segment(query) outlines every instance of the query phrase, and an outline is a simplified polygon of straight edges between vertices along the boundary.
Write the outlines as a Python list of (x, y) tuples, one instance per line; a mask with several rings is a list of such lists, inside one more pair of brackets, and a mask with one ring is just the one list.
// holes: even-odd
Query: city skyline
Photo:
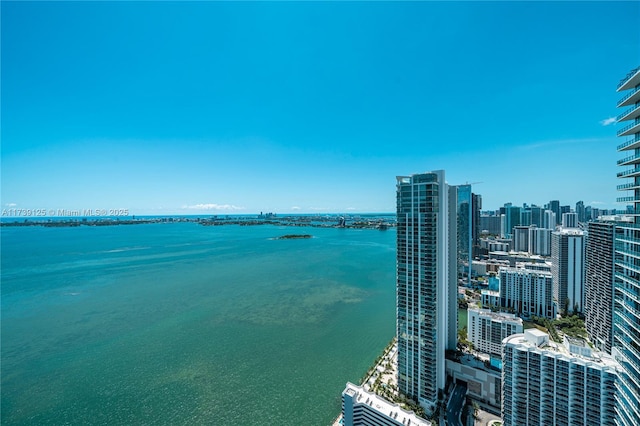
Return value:
[(472, 190), (483, 197), (483, 210), (497, 209), (506, 202), (543, 204), (553, 199), (572, 206), (579, 200), (594, 207), (625, 209), (617, 202), (616, 106), (620, 96), (610, 85), (639, 64), (640, 39), (618, 29), (633, 28), (640, 16), (638, 3), (346, 3), (2, 3), (2, 208), (47, 209), (127, 209), (133, 214), (249, 214), (258, 213), (393, 212), (396, 206), (388, 177), (445, 168), (450, 185), (479, 182)]

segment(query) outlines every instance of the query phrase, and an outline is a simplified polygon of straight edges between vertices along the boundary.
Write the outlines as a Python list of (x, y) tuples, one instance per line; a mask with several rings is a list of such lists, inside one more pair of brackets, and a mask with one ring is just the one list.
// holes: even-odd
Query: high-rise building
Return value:
[(497, 236), (500, 235), (501, 225), (501, 217), (498, 215), (484, 215), (484, 214), (480, 216), (480, 231), (482, 232), (486, 231), (488, 234)]
[(445, 349), (456, 349), (457, 339), (457, 259), (456, 213), (457, 189), (446, 184), (444, 170), (397, 177), (397, 331), (398, 353), (398, 388), (401, 393), (415, 400), (424, 408), (427, 415), (431, 415), (437, 406), (440, 392), (445, 388)]
[(553, 200), (549, 202), (549, 206), (548, 210), (551, 210), (555, 215), (556, 223), (548, 228), (553, 229), (555, 226), (560, 224), (561, 216), (561, 209), (559, 200)]
[(471, 276), (472, 254), (473, 241), (472, 236), (473, 210), (472, 212), (472, 194), (471, 185), (460, 185), (456, 186), (457, 194), (456, 206), (457, 210), (457, 237), (458, 267), (466, 285), (470, 285)]
[(600, 350), (607, 353), (611, 353), (613, 338), (613, 305), (614, 283), (614, 241), (616, 234), (616, 224), (615, 217), (610, 217), (610, 220), (603, 220), (606, 216), (597, 221), (588, 222), (585, 262), (586, 266), (585, 289), (585, 325), (591, 342)]
[(533, 255), (547, 256), (551, 256), (551, 230), (542, 228), (532, 227), (529, 230), (529, 245), (528, 252)]
[(523, 320), (514, 314), (493, 312), (489, 309), (468, 308), (467, 312), (468, 316), (467, 319), (468, 339), (474, 346), (475, 350), (495, 356), (500, 357), (502, 352), (502, 343), (503, 339), (511, 335), (523, 332)]
[(578, 216), (578, 221), (582, 223), (587, 221), (586, 220), (586, 213), (585, 206), (583, 201), (577, 201), (575, 211)]
[(640, 66), (630, 72), (618, 85), (617, 91), (627, 93), (616, 105), (626, 109), (616, 118), (622, 127), (616, 134), (626, 139), (618, 147), (618, 151), (624, 152), (624, 158), (618, 160), (618, 165), (624, 169), (616, 174), (627, 182), (617, 186), (619, 190), (628, 191), (627, 196), (621, 197), (616, 201), (633, 204), (633, 223), (620, 225), (621, 231), (616, 238), (615, 248), (616, 252), (615, 268), (613, 333), (613, 343), (612, 354), (622, 366), (623, 370), (617, 385), (618, 393), (616, 394), (620, 425), (640, 425)]
[(532, 204), (531, 209), (531, 225), (534, 225), (540, 228), (544, 227), (544, 222), (543, 217), (544, 211), (542, 208)]
[(517, 226), (513, 228), (512, 243), (512, 250), (519, 252), (528, 252), (529, 246), (529, 226)]
[(543, 228), (548, 229), (555, 229), (556, 225), (557, 225), (556, 220), (556, 216), (554, 212), (550, 210), (545, 210), (543, 216)]
[(500, 307), (511, 309), (518, 315), (536, 316), (553, 319), (556, 314), (556, 308), (553, 298), (553, 283), (551, 273), (543, 270), (535, 270), (527, 268), (505, 267), (499, 268), (500, 286)]
[(554, 292), (554, 297), (558, 304), (558, 307), (563, 314), (583, 312), (584, 306), (584, 266), (585, 236), (584, 232), (578, 229), (562, 228), (553, 232), (551, 236), (551, 257)]
[(509, 238), (513, 231), (513, 227), (520, 225), (520, 218), (521, 208), (516, 206), (510, 205), (505, 205), (505, 228), (504, 230), (506, 238)]
[(521, 210), (520, 215), (520, 226), (530, 226), (532, 223), (532, 213), (530, 209), (525, 209), (527, 210)]
[(480, 242), (480, 233), (481, 231), (480, 218), (482, 206), (482, 197), (478, 194), (472, 193), (472, 254), (472, 258), (475, 258), (479, 256)]
[(563, 213), (562, 216), (562, 227), (567, 228), (577, 228), (578, 226), (578, 217), (577, 213), (571, 212), (567, 213)]
[(522, 334), (516, 334), (505, 338), (503, 342), (502, 397), (502, 417), (504, 426), (541, 425), (616, 425), (615, 416), (614, 384), (618, 376), (619, 365), (605, 354), (594, 354), (587, 345), (572, 339), (565, 340), (565, 345), (551, 342), (547, 334), (536, 329), (528, 329)]

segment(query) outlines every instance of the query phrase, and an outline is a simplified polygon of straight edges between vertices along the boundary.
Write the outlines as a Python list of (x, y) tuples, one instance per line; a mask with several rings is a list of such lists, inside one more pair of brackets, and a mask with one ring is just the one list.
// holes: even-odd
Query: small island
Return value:
[(287, 239), (306, 239), (313, 238), (312, 235), (306, 234), (290, 234), (282, 236), (281, 236), (274, 239), (280, 240)]

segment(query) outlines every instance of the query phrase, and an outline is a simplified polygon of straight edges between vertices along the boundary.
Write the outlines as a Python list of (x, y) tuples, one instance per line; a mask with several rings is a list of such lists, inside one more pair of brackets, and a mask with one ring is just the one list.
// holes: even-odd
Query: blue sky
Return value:
[(616, 203), (616, 160), (625, 156), (614, 148), (625, 140), (616, 137), (617, 124), (603, 125), (618, 114), (616, 103), (623, 95), (614, 91), (619, 80), (640, 64), (640, 2), (406, 2), (303, 3), (197, 2), (182, 4), (165, 2), (1, 3), (2, 209), (128, 209), (135, 214), (250, 214), (258, 212), (393, 212), (395, 208), (395, 176), (444, 168), (449, 183), (481, 182), (473, 190), (483, 196), (484, 209), (496, 209), (506, 202), (543, 204), (554, 198), (573, 207), (578, 199), (602, 208), (625, 208)]

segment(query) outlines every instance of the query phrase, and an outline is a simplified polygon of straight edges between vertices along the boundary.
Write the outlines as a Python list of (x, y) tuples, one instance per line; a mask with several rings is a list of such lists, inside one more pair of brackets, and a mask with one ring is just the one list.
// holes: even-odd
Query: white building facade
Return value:
[(619, 366), (615, 361), (604, 354), (597, 354), (587, 357), (569, 352), (565, 346), (549, 342), (549, 335), (536, 329), (529, 329), (523, 334), (512, 335), (504, 340), (503, 364), (502, 417), (504, 426), (540, 426), (553, 425), (557, 426), (590, 425), (615, 426), (615, 401), (614, 394)]
[(395, 403), (391, 403), (377, 395), (367, 391), (360, 386), (355, 385), (351, 383), (347, 383), (346, 387), (342, 394), (342, 425), (347, 426), (431, 426), (431, 422), (416, 416), (414, 412), (405, 410)]
[(468, 339), (474, 346), (475, 350), (497, 356), (501, 356), (502, 350), (502, 341), (507, 337), (514, 334), (523, 332), (523, 323), (522, 319), (517, 317), (513, 314), (493, 312), (488, 309), (469, 308), (467, 311), (468, 315), (468, 320), (467, 331)]
[(538, 316), (553, 319), (556, 314), (556, 307), (553, 297), (553, 282), (551, 273), (546, 271), (521, 268), (510, 267), (508, 268), (500, 268), (499, 274), (500, 280), (500, 306), (504, 308), (511, 308), (515, 314), (529, 316)]

